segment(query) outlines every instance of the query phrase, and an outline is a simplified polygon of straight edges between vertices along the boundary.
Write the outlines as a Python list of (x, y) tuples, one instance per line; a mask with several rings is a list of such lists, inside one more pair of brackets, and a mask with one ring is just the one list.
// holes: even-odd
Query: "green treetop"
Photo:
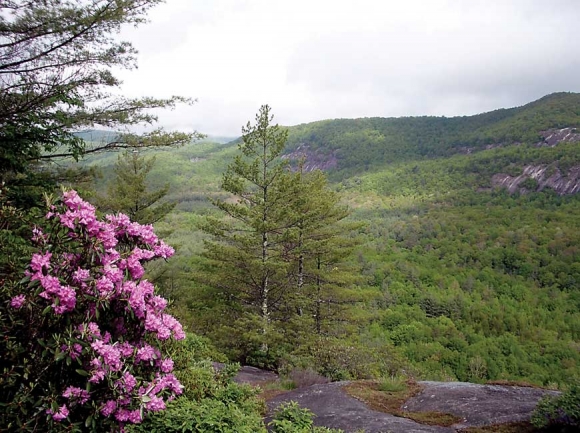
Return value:
[[(120, 40), (116, 37), (124, 25), (139, 25), (145, 22), (148, 11), (163, 0), (46, 0), (40, 1), (18, 0), (0, 0), (0, 144), (0, 182), (26, 184), (22, 179), (39, 169), (38, 162), (66, 156), (78, 158), (87, 153), (112, 149), (179, 144), (188, 142), (199, 134), (167, 133), (160, 129), (144, 134), (130, 134), (124, 127), (139, 124), (153, 124), (157, 118), (148, 111), (156, 108), (173, 107), (180, 102), (191, 103), (188, 98), (174, 97), (166, 99), (144, 98), (132, 99), (116, 96), (110, 90), (120, 86), (121, 81), (113, 75), (113, 68), (133, 69), (136, 65), (136, 51), (129, 42)], [(99, 144), (85, 142), (76, 132), (93, 128), (115, 129), (115, 133)]]
[(131, 220), (144, 224), (152, 224), (160, 220), (175, 207), (174, 203), (157, 203), (169, 192), (169, 184), (157, 190), (149, 191), (146, 182), (147, 177), (155, 162), (155, 157), (146, 158), (135, 151), (120, 154), (114, 169), (116, 177), (111, 181), (108, 187), (107, 196), (100, 199), (98, 204), (99, 209), (116, 213), (121, 212), (129, 216)]

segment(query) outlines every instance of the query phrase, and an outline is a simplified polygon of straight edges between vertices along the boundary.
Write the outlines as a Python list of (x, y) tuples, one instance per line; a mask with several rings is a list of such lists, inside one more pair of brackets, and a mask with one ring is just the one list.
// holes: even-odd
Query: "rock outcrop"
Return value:
[(542, 140), (537, 143), (536, 142), (536, 146), (543, 147), (554, 147), (562, 142), (580, 142), (580, 132), (578, 132), (576, 128), (566, 127), (568, 128), (554, 129), (549, 129), (541, 132)]
[(304, 160), (303, 170), (307, 172), (317, 170), (327, 171), (336, 168), (338, 164), (338, 159), (334, 151), (328, 154), (317, 151), (313, 151), (307, 144), (301, 144), (293, 151), (281, 157), (284, 159), (288, 159), (294, 168), (300, 160)]
[[(565, 175), (561, 173), (560, 169), (552, 165), (529, 165), (525, 166), (522, 174), (514, 177), (504, 173), (499, 173), (492, 176), (492, 185), (495, 187), (505, 187), (511, 193), (517, 192), (524, 193), (535, 191), (540, 191), (546, 188), (550, 188), (560, 195), (566, 195), (580, 193), (580, 166), (574, 166)], [(529, 179), (533, 180), (530, 183)]]
[(469, 427), (509, 423), (529, 420), (532, 413), (540, 399), (547, 394), (559, 394), (555, 392), (537, 388), (499, 385), (483, 385), (460, 382), (418, 382), (425, 387), (420, 394), (408, 400), (402, 408), (408, 411), (424, 412), (429, 411), (445, 413), (449, 413), (463, 418), (463, 422), (451, 426), (456, 430)]

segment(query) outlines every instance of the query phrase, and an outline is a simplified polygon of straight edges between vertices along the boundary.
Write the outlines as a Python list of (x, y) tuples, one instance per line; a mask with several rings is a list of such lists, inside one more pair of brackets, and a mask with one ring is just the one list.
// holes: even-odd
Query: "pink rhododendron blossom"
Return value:
[(90, 397), (89, 393), (85, 390), (81, 389), (77, 387), (69, 386), (65, 391), (62, 396), (69, 399), (77, 399), (78, 403), (82, 405), (83, 404), (87, 402), (90, 398)]
[(50, 409), (49, 409), (45, 412), (53, 417), (52, 418), (56, 421), (61, 421), (67, 418), (69, 414), (69, 411), (66, 405), (63, 405), (55, 412)]
[(175, 252), (175, 250), (170, 246), (161, 241), (160, 244), (154, 247), (154, 252), (156, 256), (161, 257), (166, 259), (173, 256)]
[(110, 294), (111, 295), (115, 288), (114, 283), (110, 279), (105, 276), (103, 276), (96, 281), (96, 285), (95, 286), (97, 290), (97, 295), (103, 298), (107, 298)]
[(166, 359), (161, 362), (161, 366), (160, 367), (162, 372), (167, 373), (171, 373), (169, 372), (173, 371), (174, 363), (172, 359)]
[[(182, 339), (186, 336), (180, 324), (173, 316), (164, 313), (168, 301), (156, 295), (153, 284), (143, 279), (145, 262), (160, 258), (168, 259), (175, 251), (156, 236), (152, 226), (132, 222), (125, 214), (107, 215), (103, 222), (96, 216), (94, 207), (72, 190), (64, 193), (60, 204), (52, 206), (46, 218), (52, 221), (48, 228), (34, 227), (32, 235), (38, 248), (44, 249), (33, 254), (25, 274), (30, 278), (29, 291), (11, 298), (10, 306), (18, 310), (29, 300), (31, 308), (39, 307), (54, 320), (65, 320), (72, 332), (61, 334), (58, 348), (69, 357), (55, 356), (54, 362), (61, 362), (65, 373), (62, 389), (49, 402), (59, 404), (58, 410), (44, 409), (57, 422), (67, 418), (76, 423), (75, 412), (82, 406), (98, 405), (100, 415), (120, 423), (140, 423), (145, 412), (163, 410), (167, 401), (182, 393), (182, 386), (173, 374), (173, 360), (163, 357), (159, 349), (151, 345), (153, 340)], [(91, 393), (84, 390), (87, 381), (90, 385)], [(39, 293), (36, 300), (28, 299), (34, 293)], [(71, 374), (69, 383), (65, 374)], [(67, 370), (72, 359), (74, 364)]]
[(144, 361), (149, 361), (155, 358), (155, 351), (153, 347), (147, 344), (145, 344), (145, 345), (137, 350), (137, 354), (135, 358), (136, 363), (137, 362)]
[(73, 274), (73, 281), (79, 283), (83, 282), (89, 279), (90, 275), (90, 271), (79, 267)]
[(114, 413), (117, 408), (117, 404), (114, 400), (110, 400), (105, 403), (105, 404), (101, 409), (101, 413), (106, 417), (107, 417)]
[(19, 309), (24, 305), (25, 301), (25, 297), (23, 294), (15, 296), (11, 300), (10, 305), (12, 308)]
[(48, 252), (44, 254), (35, 253), (32, 257), (30, 264), (31, 270), (38, 272), (42, 271), (43, 268), (48, 269), (50, 266), (50, 260), (52, 256), (52, 253)]
[(164, 400), (162, 398), (155, 396), (153, 396), (145, 405), (145, 407), (149, 410), (154, 411), (158, 411), (163, 410), (166, 408)]

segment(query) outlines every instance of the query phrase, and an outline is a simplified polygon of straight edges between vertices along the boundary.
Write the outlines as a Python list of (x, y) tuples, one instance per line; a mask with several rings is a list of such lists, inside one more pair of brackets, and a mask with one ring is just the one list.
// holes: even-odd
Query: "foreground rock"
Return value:
[(278, 380), (278, 376), (277, 374), (254, 367), (246, 366), (242, 366), (237, 375), (234, 377), (234, 381), (238, 383), (247, 383), (253, 385), (261, 385)]
[(314, 425), (341, 429), (348, 433), (362, 430), (366, 433), (443, 433), (452, 432), (456, 430), (448, 428), (422, 425), (410, 420), (371, 410), (363, 403), (347, 395), (341, 388), (348, 382), (334, 382), (334, 383), (314, 385), (309, 387), (292, 391), (276, 397), (268, 402), (268, 406), (270, 413), (281, 403), (289, 401), (296, 401), (301, 406), (309, 409), (316, 414)]
[[(263, 384), (274, 382), (278, 380), (278, 375), (272, 372), (258, 368), (249, 366), (242, 366), (236, 375), (233, 380), (237, 383), (246, 383), (252, 385), (265, 385)], [(213, 362), (213, 366), (216, 371), (220, 371), (224, 367), (224, 363)]]
[(557, 394), (556, 392), (526, 387), (491, 385), (481, 385), (459, 382), (418, 382), (425, 388), (421, 393), (407, 401), (403, 406), (404, 410), (416, 412), (424, 412), (428, 411), (448, 413), (461, 417), (465, 421), (452, 427), (459, 429), (474, 426), (481, 426), (522, 421), (528, 421), (539, 400), (546, 394)]
[(425, 388), (422, 392), (405, 403), (402, 408), (410, 412), (436, 412), (453, 414), (464, 420), (450, 427), (442, 427), (423, 425), (407, 419), (375, 411), (369, 408), (362, 402), (346, 394), (342, 387), (349, 382), (337, 382), (333, 383), (316, 385), (279, 395), (268, 402), (270, 414), (281, 402), (294, 401), (316, 413), (315, 425), (341, 429), (348, 433), (360, 431), (367, 433), (391, 433), (456, 432), (469, 427), (528, 421), (539, 400), (546, 394), (557, 394), (557, 392), (525, 387), (490, 385), (481, 385), (457, 382), (418, 382)]
[[(469, 427), (528, 421), (539, 400), (546, 394), (557, 395), (557, 392), (534, 388), (497, 385), (482, 385), (459, 382), (437, 382), (426, 381), (418, 383), (424, 388), (422, 392), (406, 401), (402, 409), (411, 412), (436, 412), (452, 414), (464, 420), (450, 427), (443, 427), (423, 425), (411, 420), (372, 410), (362, 402), (346, 394), (343, 388), (349, 382), (338, 382), (314, 385), (278, 395), (268, 401), (268, 415), (266, 422), (270, 421), (274, 409), (284, 402), (295, 401), (301, 406), (310, 409), (316, 416), (314, 420), (315, 425), (341, 429), (348, 433), (363, 431), (367, 433), (448, 433), (457, 432)], [(254, 385), (262, 385), (279, 379), (276, 374), (253, 367), (244, 366), (234, 380), (239, 383), (248, 383)], [(215, 368), (220, 369), (224, 365), (215, 363)]]

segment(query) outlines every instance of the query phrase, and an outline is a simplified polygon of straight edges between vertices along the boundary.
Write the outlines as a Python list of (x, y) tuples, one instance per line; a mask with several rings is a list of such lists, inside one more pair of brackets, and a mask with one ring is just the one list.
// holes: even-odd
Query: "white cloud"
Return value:
[(502, 107), (520, 105), (554, 91), (580, 91), (579, 69), (580, 53), (576, 48), (576, 21), (580, 13), (580, 3), (574, 0), (469, 0), (405, 0), (360, 0), (356, 1), (296, 0), (292, 2), (277, 0), (218, 0), (212, 1), (171, 0), (150, 13), (151, 23), (136, 30), (127, 30), (124, 34), (140, 51), (139, 70), (122, 72), (125, 83), (124, 92), (131, 96), (145, 95), (166, 96), (177, 94), (200, 98), (197, 106), (161, 114), (161, 122), (169, 127), (198, 129), (215, 134), (237, 134), (263, 103), (272, 104), (278, 123), (292, 124), (336, 117), (471, 114)]

